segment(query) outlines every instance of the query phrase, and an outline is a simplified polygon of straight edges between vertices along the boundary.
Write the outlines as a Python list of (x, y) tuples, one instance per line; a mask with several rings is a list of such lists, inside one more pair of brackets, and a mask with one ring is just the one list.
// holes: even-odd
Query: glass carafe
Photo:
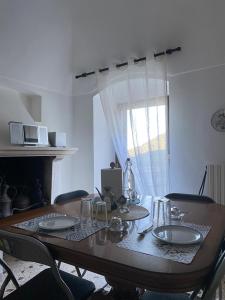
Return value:
[(128, 159), (127, 157), (125, 169), (123, 176), (123, 194), (128, 200), (130, 204), (134, 204), (139, 203), (139, 200), (137, 200), (137, 193), (135, 189), (135, 180), (134, 175), (132, 169), (132, 163), (129, 157)]

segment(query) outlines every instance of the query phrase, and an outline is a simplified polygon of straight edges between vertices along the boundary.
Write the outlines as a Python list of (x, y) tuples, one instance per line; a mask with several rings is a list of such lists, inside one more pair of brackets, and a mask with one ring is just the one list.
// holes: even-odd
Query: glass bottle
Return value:
[(134, 201), (136, 198), (137, 194), (135, 190), (135, 180), (133, 172), (131, 166), (132, 168), (132, 163), (129, 157), (128, 159), (127, 157), (125, 169), (123, 176), (123, 194), (129, 201), (130, 202)]

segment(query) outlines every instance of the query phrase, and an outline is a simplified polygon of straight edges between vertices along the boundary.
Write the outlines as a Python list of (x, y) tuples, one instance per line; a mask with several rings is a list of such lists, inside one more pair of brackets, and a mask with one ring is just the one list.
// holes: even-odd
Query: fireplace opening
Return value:
[(53, 157), (0, 157), (0, 218), (16, 213), (34, 208), (40, 207), (50, 203), (51, 182), (52, 170), (52, 163)]

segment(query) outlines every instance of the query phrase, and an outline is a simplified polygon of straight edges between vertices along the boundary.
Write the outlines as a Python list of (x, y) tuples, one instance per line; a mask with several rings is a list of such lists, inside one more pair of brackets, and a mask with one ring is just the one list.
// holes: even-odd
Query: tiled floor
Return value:
[[(4, 257), (5, 261), (6, 260), (13, 272), (20, 285), (24, 284), (28, 280), (33, 277), (42, 270), (46, 268), (46, 266), (39, 264), (28, 262), (21, 261), (9, 256)], [(106, 282), (103, 276), (87, 271), (84, 278), (94, 282), (97, 289), (103, 287), (106, 283)], [(60, 269), (76, 275), (76, 271), (74, 267), (70, 265), (62, 263)], [(10, 293), (14, 289), (14, 285), (10, 282), (6, 289), (5, 294), (6, 295)], [(5, 276), (3, 276), (0, 280), (0, 287), (5, 277)]]
[[(44, 265), (28, 262), (21, 261), (16, 259), (9, 256), (4, 257), (4, 258), (7, 262), (12, 270), (18, 281), (21, 286), (23, 284), (38, 273), (45, 268), (46, 268)], [(97, 289), (103, 287), (106, 283), (106, 282), (103, 276), (87, 271), (84, 278), (94, 282)], [(74, 267), (70, 265), (62, 263), (60, 268), (63, 270), (76, 275), (76, 272)], [(10, 282), (6, 289), (5, 295), (6, 295), (13, 291), (14, 287), (14, 285)], [(225, 300), (225, 280), (224, 278), (222, 283), (223, 291), (223, 298), (221, 299)], [(0, 287), (2, 282), (4, 279), (4, 275), (0, 280)], [(110, 286), (106, 286), (106, 290), (109, 290)]]

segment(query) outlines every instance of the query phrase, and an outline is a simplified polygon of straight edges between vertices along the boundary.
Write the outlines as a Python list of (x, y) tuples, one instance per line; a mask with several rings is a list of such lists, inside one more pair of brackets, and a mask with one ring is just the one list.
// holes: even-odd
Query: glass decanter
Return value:
[(132, 169), (132, 163), (129, 157), (128, 159), (127, 157), (125, 169), (123, 176), (123, 194), (128, 200), (130, 204), (135, 204), (139, 203), (139, 200), (137, 198), (137, 193), (135, 189), (135, 180), (134, 175)]

